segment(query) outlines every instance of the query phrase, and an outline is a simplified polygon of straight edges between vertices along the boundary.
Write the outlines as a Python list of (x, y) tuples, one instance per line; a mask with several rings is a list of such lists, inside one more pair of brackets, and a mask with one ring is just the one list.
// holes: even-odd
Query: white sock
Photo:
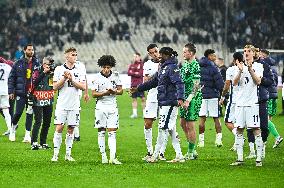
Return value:
[(176, 158), (182, 158), (182, 153), (180, 145), (179, 137), (177, 132), (176, 131), (174, 126), (174, 129), (169, 131), (170, 134), (172, 139), (172, 144), (176, 154)]
[(137, 116), (137, 109), (133, 109), (133, 115)]
[(105, 154), (105, 131), (101, 131), (99, 132), (98, 133), (98, 141), (99, 149), (101, 154)]
[(25, 137), (30, 137), (30, 131), (27, 131), (26, 129), (25, 133)]
[(253, 142), (249, 142), (250, 153), (255, 154), (254, 143)]
[(261, 161), (262, 155), (263, 143), (262, 138), (260, 133), (259, 135), (255, 136), (255, 142), (257, 154), (256, 161)]
[(116, 131), (112, 131), (108, 132), (108, 144), (110, 152), (110, 160), (112, 160), (116, 158)]
[(162, 145), (159, 153), (165, 154), (166, 147), (168, 142), (169, 135), (169, 131), (166, 131), (165, 135), (164, 142)]
[(154, 158), (158, 158), (158, 156), (160, 152), (161, 148), (167, 139), (168, 136), (167, 136), (166, 132), (168, 132), (168, 130), (160, 129), (159, 127), (157, 141), (155, 147), (155, 149), (153, 155)]
[(221, 141), (222, 141), (222, 133), (217, 133), (216, 136), (216, 140)]
[(204, 144), (204, 133), (200, 134), (199, 135), (199, 142), (203, 142)]
[(235, 135), (236, 137), (237, 132), (237, 128), (234, 128), (232, 131), (233, 135)]
[(76, 126), (74, 129), (74, 137), (79, 137), (80, 135), (79, 130), (79, 126)]
[(153, 150), (152, 139), (152, 128), (146, 129), (144, 126), (144, 132), (146, 144), (147, 149), (148, 153), (153, 154)]
[(74, 137), (73, 136), (75, 135), (67, 133), (66, 136), (65, 142), (66, 146), (66, 155), (70, 156), (71, 154), (71, 153), (73, 142)]
[(243, 161), (243, 147), (244, 143), (243, 134), (237, 134), (235, 138), (236, 147), (238, 159), (237, 157), (238, 162), (239, 161)]
[(9, 113), (9, 109), (7, 108), (3, 109), (2, 109), (4, 117), (5, 117), (5, 120), (7, 128), (9, 131), (11, 128), (11, 117)]
[(59, 133), (55, 131), (53, 140), (54, 146), (54, 155), (58, 155), (59, 153), (60, 148), (62, 141), (62, 133)]

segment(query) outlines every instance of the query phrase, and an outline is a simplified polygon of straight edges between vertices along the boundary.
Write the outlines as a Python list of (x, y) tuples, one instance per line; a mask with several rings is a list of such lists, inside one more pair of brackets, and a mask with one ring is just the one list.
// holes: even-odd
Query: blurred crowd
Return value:
[[(282, 22), (284, 15), (283, 16), (284, 1), (272, 0), (258, 1), (260, 0), (236, 0), (232, 1), (218, 0), (185, 0), (165, 1), (160, 3), (161, 7), (151, 7), (151, 2), (157, 2), (161, 0), (141, 1), (143, 0), (109, 0), (108, 3), (113, 13), (117, 19), (113, 24), (108, 25), (107, 29), (109, 36), (112, 40), (130, 40), (131, 36), (146, 25), (152, 25), (156, 30), (153, 34), (152, 41), (164, 44), (174, 43), (178, 43), (181, 36), (185, 36), (189, 41), (193, 41), (198, 44), (225, 43), (225, 23), (226, 1), (228, 6), (227, 24), (227, 45), (232, 52), (237, 48), (241, 48), (247, 43), (252, 43), (261, 48), (284, 49), (284, 28)], [(15, 60), (17, 50), (30, 42), (37, 46), (46, 47), (49, 43), (53, 46), (45, 49), (45, 55), (52, 55), (54, 47), (62, 51), (64, 44), (71, 42), (82, 43), (93, 42), (95, 39), (95, 32), (103, 30), (105, 17), (98, 20), (93, 20), (92, 23), (85, 23), (79, 7), (73, 7), (69, 5), (65, 7), (55, 8), (47, 7), (45, 12), (29, 9), (19, 9), (18, 5), (11, 3), (2, 3), (0, 7), (0, 24), (1, 28), (0, 33), (0, 54)], [(157, 10), (163, 11), (162, 7), (171, 4), (175, 5), (171, 7), (169, 12), (165, 11), (162, 19)], [(127, 21), (119, 21), (119, 16), (124, 16), (135, 23), (135, 29), (132, 28)], [(33, 7), (32, 1), (27, 1), (26, 7)], [(90, 24), (91, 32), (86, 32), (86, 24)], [(174, 33), (164, 32), (168, 29), (175, 29)]]

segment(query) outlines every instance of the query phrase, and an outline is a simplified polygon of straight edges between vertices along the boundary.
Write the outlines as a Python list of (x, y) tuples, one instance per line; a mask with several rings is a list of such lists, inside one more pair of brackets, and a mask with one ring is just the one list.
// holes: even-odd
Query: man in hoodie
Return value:
[(201, 108), (199, 114), (200, 118), (199, 133), (199, 140), (198, 147), (204, 147), (204, 137), (206, 117), (213, 117), (214, 123), (215, 123), (216, 135), (215, 145), (218, 147), (222, 147), (222, 133), (221, 124), (219, 118), (220, 114), (219, 113), (219, 105), (218, 100), (220, 96), (220, 91), (222, 91), (224, 84), (224, 82), (220, 72), (216, 65), (214, 63), (216, 59), (215, 51), (211, 49), (207, 49), (204, 54), (204, 58), (203, 56), (200, 60), (201, 76), (200, 82), (202, 89), (202, 101)]
[(158, 158), (161, 148), (167, 140), (168, 135), (171, 135), (172, 140), (172, 144), (176, 153), (175, 159), (168, 161), (173, 163), (185, 161), (182, 155), (179, 139), (179, 137), (176, 131), (176, 122), (178, 110), (178, 106), (182, 106), (184, 98), (184, 84), (181, 78), (177, 64), (177, 52), (169, 47), (162, 47), (159, 52), (161, 59), (160, 64), (160, 68), (153, 78), (144, 83), (139, 85), (138, 88), (131, 88), (132, 93), (144, 91), (157, 87), (158, 91), (158, 95), (157, 96), (158, 100), (159, 112), (159, 127), (158, 136), (154, 152), (151, 158), (147, 158), (147, 162), (157, 162)]
[[(134, 62), (129, 66), (128, 71), (128, 76), (131, 76), (131, 88), (136, 87), (140, 84), (143, 83), (143, 64), (140, 53), (136, 52), (134, 55)], [(145, 101), (144, 92), (138, 92), (133, 94), (132, 95), (132, 106), (133, 112), (130, 118), (136, 118), (138, 117), (137, 112), (137, 99), (138, 97), (141, 98), (141, 102), (143, 110), (144, 110), (145, 106)]]

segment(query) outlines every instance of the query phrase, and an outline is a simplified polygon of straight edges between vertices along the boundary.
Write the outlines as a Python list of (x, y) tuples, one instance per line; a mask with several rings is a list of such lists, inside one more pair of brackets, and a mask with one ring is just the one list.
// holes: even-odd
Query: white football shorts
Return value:
[(259, 105), (255, 105), (253, 106), (236, 106), (235, 110), (235, 114), (236, 120), (235, 127), (241, 128), (245, 128), (246, 127), (248, 129), (255, 128), (259, 128), (260, 126), (259, 108)]
[(235, 123), (236, 120), (235, 115), (235, 110), (236, 104), (234, 103), (228, 103), (226, 107), (226, 109), (224, 119), (225, 122), (234, 123)]
[(80, 111), (78, 110), (70, 110), (56, 109), (55, 112), (54, 124), (56, 125), (60, 124), (62, 125), (67, 124), (69, 126), (79, 126), (80, 120)]
[(9, 95), (0, 95), (0, 108), (3, 109), (1, 108), (6, 108), (10, 107), (9, 102)]
[(159, 128), (173, 130), (175, 126), (176, 128), (176, 123), (178, 111), (178, 107), (176, 106), (161, 106), (159, 109)]
[(158, 103), (156, 102), (146, 102), (146, 104), (145, 108), (143, 112), (144, 118), (155, 119), (157, 119), (158, 115), (158, 108), (159, 110)]
[(202, 102), (201, 107), (199, 112), (199, 116), (214, 117), (219, 117), (219, 109), (218, 98), (214, 98), (210, 99), (202, 99)]
[(119, 117), (118, 110), (117, 108), (112, 106), (113, 107), (107, 107), (103, 108), (95, 109), (95, 128), (119, 128)]

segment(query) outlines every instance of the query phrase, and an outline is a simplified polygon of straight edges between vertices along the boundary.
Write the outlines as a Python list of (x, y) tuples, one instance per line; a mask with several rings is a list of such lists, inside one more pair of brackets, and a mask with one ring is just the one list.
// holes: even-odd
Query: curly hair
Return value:
[(169, 47), (162, 47), (159, 52), (161, 54), (163, 54), (176, 57), (178, 56), (178, 53), (171, 48)]
[(104, 55), (100, 57), (97, 63), (100, 67), (107, 66), (115, 67), (116, 63), (116, 62), (115, 58), (111, 55)]
[(204, 52), (204, 56), (208, 58), (208, 57), (210, 54), (214, 54), (216, 52), (212, 49), (208, 49)]

